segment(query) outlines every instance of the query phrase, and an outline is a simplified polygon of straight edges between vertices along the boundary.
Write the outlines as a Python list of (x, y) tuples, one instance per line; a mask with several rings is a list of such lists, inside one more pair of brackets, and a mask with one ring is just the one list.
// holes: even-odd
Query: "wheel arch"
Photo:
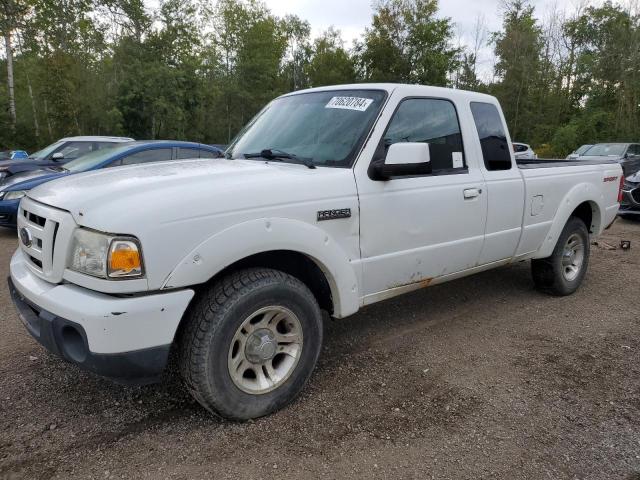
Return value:
[(271, 268), (288, 273), (305, 283), (315, 296), (320, 306), (338, 319), (356, 312), (359, 307), (359, 293), (357, 276), (349, 257), (328, 233), (312, 225), (292, 219), (273, 218), (250, 221), (234, 226), (211, 237), (196, 247), (176, 266), (163, 283), (163, 290), (191, 286), (197, 292), (230, 273), (245, 268), (258, 267)]
[(543, 244), (538, 252), (533, 258), (547, 258), (553, 251), (561, 233), (570, 218), (574, 216), (581, 219), (585, 224), (590, 235), (599, 235), (603, 229), (603, 209), (596, 199), (601, 197), (601, 192), (598, 192), (594, 184), (584, 183), (576, 186), (570, 190), (560, 203), (560, 205), (554, 217), (552, 225), (547, 235)]

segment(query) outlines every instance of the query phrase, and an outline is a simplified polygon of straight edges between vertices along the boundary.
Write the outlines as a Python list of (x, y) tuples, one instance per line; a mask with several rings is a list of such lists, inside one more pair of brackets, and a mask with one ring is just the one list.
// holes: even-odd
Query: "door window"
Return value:
[(129, 165), (143, 163), (163, 161), (172, 159), (172, 148), (161, 148), (159, 149), (155, 149), (147, 150), (135, 153), (126, 157), (122, 160), (122, 165)]
[(512, 163), (509, 145), (506, 138), (506, 134), (498, 110), (495, 105), (489, 103), (479, 102), (471, 102), (471, 109), (480, 141), (485, 166), (487, 170), (508, 170), (512, 168)]
[(178, 150), (177, 159), (195, 159), (199, 158), (199, 150), (192, 148), (179, 148)]
[(379, 152), (379, 157), (384, 157), (390, 145), (400, 142), (409, 142), (428, 143), (430, 147), (431, 164), (433, 173), (455, 173), (466, 168), (460, 127), (455, 108), (450, 101), (439, 99), (407, 99), (402, 102), (395, 113), (388, 127), (384, 137), (382, 146), (385, 150)]
[(92, 151), (92, 142), (67, 142), (62, 148), (58, 149), (55, 153), (62, 153), (65, 160), (72, 160)]

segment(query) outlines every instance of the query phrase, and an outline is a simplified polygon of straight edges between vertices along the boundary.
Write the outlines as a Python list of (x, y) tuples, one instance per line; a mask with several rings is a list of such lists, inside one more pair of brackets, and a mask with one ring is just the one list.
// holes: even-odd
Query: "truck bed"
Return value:
[(555, 167), (580, 166), (608, 164), (618, 164), (617, 160), (610, 160), (606, 159), (600, 160), (582, 160), (560, 159), (516, 159), (516, 163), (520, 169), (546, 168)]

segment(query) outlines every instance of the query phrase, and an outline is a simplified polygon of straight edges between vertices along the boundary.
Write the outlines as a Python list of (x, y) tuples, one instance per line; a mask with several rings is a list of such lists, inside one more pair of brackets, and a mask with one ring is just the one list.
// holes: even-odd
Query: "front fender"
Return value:
[(598, 190), (594, 184), (585, 182), (574, 186), (565, 196), (560, 203), (555, 215), (551, 226), (543, 244), (533, 258), (547, 258), (552, 254), (561, 233), (572, 214), (580, 204), (587, 202), (590, 206), (592, 211), (592, 220), (591, 225), (587, 225), (588, 230), (596, 235), (601, 233), (603, 226), (603, 218), (602, 214), (604, 206), (601, 204), (603, 200), (603, 195), (602, 191)]
[(328, 233), (311, 224), (296, 220), (283, 218), (264, 218), (237, 224), (210, 237), (195, 248), (178, 263), (163, 283), (162, 289), (185, 287), (206, 282), (225, 268), (243, 259), (255, 254), (278, 250), (288, 250), (304, 254), (314, 261), (324, 273), (330, 286), (334, 305), (334, 316), (341, 318), (356, 312), (359, 307), (359, 291), (357, 277), (352, 261), (338, 243), (334, 241)]

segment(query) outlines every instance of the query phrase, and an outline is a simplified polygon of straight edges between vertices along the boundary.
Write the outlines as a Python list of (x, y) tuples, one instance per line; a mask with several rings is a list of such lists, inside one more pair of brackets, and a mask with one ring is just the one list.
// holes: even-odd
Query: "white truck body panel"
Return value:
[[(166, 341), (176, 329), (193, 294), (192, 287), (206, 282), (225, 268), (253, 254), (278, 250), (298, 251), (313, 260), (325, 274), (331, 290), (334, 316), (340, 318), (355, 313), (361, 306), (434, 283), (439, 283), (517, 260), (548, 257), (569, 216), (582, 202), (588, 202), (594, 212), (590, 233), (596, 236), (616, 218), (620, 165), (604, 164), (518, 168), (511, 152), (512, 169), (492, 172), (486, 169), (469, 102), (486, 102), (500, 108), (495, 98), (481, 94), (424, 86), (377, 84), (339, 87), (384, 90), (389, 95), (352, 168), (308, 168), (303, 165), (255, 160), (187, 160), (130, 166), (80, 174), (43, 184), (29, 193), (21, 208), (38, 210), (44, 217), (63, 215), (66, 239), (74, 228), (87, 228), (115, 234), (132, 235), (140, 240), (146, 272), (145, 279), (112, 281), (83, 275), (68, 269), (69, 242), (56, 248), (58, 277), (49, 277), (19, 252), (12, 261), (12, 277), (20, 293), (52, 311), (104, 333), (91, 345), (103, 352), (118, 350), (117, 321), (140, 322), (138, 340), (123, 339), (120, 348), (146, 348), (150, 342)], [(456, 105), (468, 171), (460, 174), (419, 176), (385, 181), (372, 180), (367, 173), (373, 154), (402, 99), (415, 97), (446, 99)], [(173, 295), (170, 311), (158, 321), (158, 333), (142, 340), (165, 296)], [(134, 294), (154, 292), (151, 296), (134, 296), (127, 308), (112, 310), (106, 298), (114, 294)], [(350, 217), (318, 222), (317, 212), (334, 209), (350, 209)], [(111, 317), (109, 311), (133, 311), (135, 315)], [(17, 228), (34, 228), (33, 224), (21, 217)], [(59, 301), (73, 301), (69, 308), (54, 302), (56, 295)], [(313, 91), (326, 91), (337, 87), (325, 87)]]

